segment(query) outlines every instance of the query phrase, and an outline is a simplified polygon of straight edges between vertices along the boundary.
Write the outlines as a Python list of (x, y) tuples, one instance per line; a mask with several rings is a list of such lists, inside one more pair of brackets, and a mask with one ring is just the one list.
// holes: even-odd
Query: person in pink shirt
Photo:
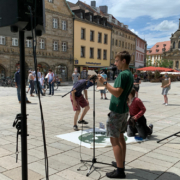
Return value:
[(151, 123), (148, 128), (147, 123), (147, 121), (144, 115), (146, 111), (146, 109), (143, 103), (139, 98), (135, 97), (136, 90), (133, 88), (129, 96), (129, 100), (128, 104), (129, 108), (130, 117), (128, 122), (127, 133), (128, 136), (131, 137), (135, 136), (136, 133), (138, 133), (139, 137), (143, 138), (144, 139), (149, 135), (151, 135), (153, 131), (153, 126)]

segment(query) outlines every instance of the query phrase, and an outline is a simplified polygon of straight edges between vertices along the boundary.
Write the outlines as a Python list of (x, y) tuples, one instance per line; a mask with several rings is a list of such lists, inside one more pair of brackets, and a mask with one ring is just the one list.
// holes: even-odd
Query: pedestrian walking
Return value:
[(140, 88), (141, 80), (139, 76), (135, 73), (134, 76), (134, 88), (136, 92), (136, 97), (138, 97), (138, 93)]
[[(17, 69), (18, 69), (16, 73), (15, 74), (15, 86), (17, 89), (17, 95), (19, 103), (21, 103), (21, 81), (20, 77), (21, 79), (20, 75), (21, 77), (20, 70), (20, 66), (18, 66)], [(27, 98), (26, 96), (26, 103), (31, 103)]]
[(168, 105), (168, 99), (167, 95), (169, 90), (170, 90), (171, 80), (170, 76), (169, 78), (167, 72), (164, 77), (164, 79), (161, 87), (164, 88), (162, 90), (162, 94), (164, 97), (164, 101), (163, 105), (169, 106)]
[[(104, 99), (107, 100), (108, 100), (106, 96), (106, 87), (104, 90), (100, 90), (101, 95), (101, 99), (103, 99), (103, 95), (104, 95)], [(107, 82), (107, 75), (103, 72), (101, 72), (100, 74)]]
[(55, 78), (54, 74), (50, 68), (49, 71), (48, 76), (49, 90), (49, 95), (51, 95), (51, 92), (53, 96), (54, 94), (54, 84)]
[(38, 91), (37, 90), (37, 86), (38, 88), (37, 84), (38, 82), (40, 92), (42, 96), (45, 96), (43, 92), (42, 91), (42, 87), (40, 83), (41, 73), (39, 71), (39, 67), (37, 67), (37, 74), (38, 78), (37, 76), (38, 80), (37, 82), (36, 79), (36, 72), (35, 71), (33, 72), (34, 78), (34, 85), (36, 93), (36, 96)]
[(44, 76), (42, 72), (41, 74), (40, 83), (43, 91), (45, 95), (45, 93), (46, 91), (44, 87)]
[(31, 90), (30, 91), (30, 96), (33, 97), (35, 96), (33, 95), (34, 89), (34, 77), (31, 70), (30, 69), (28, 79), (29, 81)]
[(80, 81), (80, 74), (78, 73), (76, 67), (74, 70), (74, 74), (73, 72), (72, 76), (73, 86), (79, 79)]

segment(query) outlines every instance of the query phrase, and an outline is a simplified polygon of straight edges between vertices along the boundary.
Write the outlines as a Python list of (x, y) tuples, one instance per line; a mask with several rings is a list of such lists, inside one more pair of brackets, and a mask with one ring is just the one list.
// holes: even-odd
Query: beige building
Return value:
[[(70, 80), (72, 75), (73, 67), (73, 14), (66, 1), (67, 0), (46, 0), (45, 3), (46, 27), (46, 33), (41, 37), (37, 37), (37, 55), (38, 67), (40, 67), (40, 71), (46, 74), (49, 68), (53, 69), (53, 70), (63, 81)], [(19, 42), (17, 38), (5, 37), (0, 34), (0, 78), (7, 76), (13, 76), (16, 70), (16, 68), (19, 63)], [(26, 63), (27, 69), (31, 68), (34, 69), (33, 56), (32, 41), (26, 39), (26, 47), (25, 51), (26, 55), (25, 59)]]
[(135, 60), (136, 42), (136, 35), (129, 30), (127, 25), (124, 25), (118, 21), (114, 18), (113, 17), (111, 18), (110, 16), (109, 20), (109, 24), (112, 25), (113, 29), (112, 36), (112, 47), (111, 60), (111, 64), (114, 64), (115, 60), (115, 58), (114, 58), (117, 53), (125, 50), (129, 52), (131, 55), (131, 57), (130, 68), (134, 68), (135, 64)]
[(173, 34), (171, 35), (170, 42), (170, 49), (166, 52), (164, 52), (162, 57), (165, 59), (172, 60), (173, 60), (173, 69), (180, 69), (180, 18), (179, 20), (179, 27), (177, 31)]

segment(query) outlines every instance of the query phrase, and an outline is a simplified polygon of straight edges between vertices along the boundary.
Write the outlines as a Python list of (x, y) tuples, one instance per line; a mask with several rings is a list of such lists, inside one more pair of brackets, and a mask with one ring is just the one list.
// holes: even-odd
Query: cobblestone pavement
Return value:
[[(172, 137), (158, 144), (156, 141), (174, 133), (180, 131), (180, 82), (173, 83), (169, 92), (169, 106), (162, 105), (163, 101), (163, 97), (161, 93), (160, 83), (150, 84), (152, 83), (142, 83), (139, 95), (147, 109), (145, 115), (149, 123), (154, 123), (154, 132), (150, 139), (144, 143), (127, 145), (126, 171), (127, 179), (136, 180), (180, 180), (180, 137)], [(96, 164), (95, 166), (99, 168), (88, 177), (85, 176), (87, 172), (86, 167), (82, 167), (82, 171), (76, 171), (82, 165), (80, 162), (79, 147), (80, 146), (55, 137), (56, 135), (73, 132), (73, 119), (74, 113), (72, 109), (69, 96), (62, 98), (59, 96), (71, 90), (71, 86), (64, 86), (55, 91), (55, 95), (42, 97), (43, 110), (44, 114), (46, 130), (47, 146), (49, 161), (49, 168), (50, 180), (87, 180), (100, 178), (103, 180), (109, 179), (105, 176), (106, 171), (113, 170), (113, 167)], [(12, 128), (12, 124), (16, 114), (20, 112), (20, 105), (17, 100), (16, 92), (16, 88), (6, 88), (0, 87), (0, 154), (0, 180), (21, 180), (21, 155), (19, 155), (19, 160), (16, 164), (15, 152), (16, 146), (16, 129)], [(28, 150), (28, 167), (30, 180), (36, 180), (45, 179), (43, 147), (42, 135), (39, 106), (37, 97), (29, 97), (29, 93), (27, 96), (32, 103), (27, 105), (28, 121)], [(96, 91), (96, 126), (101, 122), (106, 123), (106, 117), (108, 112), (109, 100), (100, 100), (100, 93)], [(113, 152), (111, 147), (107, 148), (100, 148), (96, 150), (97, 160), (109, 163), (114, 160)], [(91, 87), (89, 93), (89, 100), (91, 108), (85, 119), (89, 122), (88, 128), (92, 127), (93, 112), (92, 108), (93, 92)], [(92, 159), (92, 150), (82, 147), (82, 155), (83, 159)], [(109, 92), (106, 97), (110, 98)]]

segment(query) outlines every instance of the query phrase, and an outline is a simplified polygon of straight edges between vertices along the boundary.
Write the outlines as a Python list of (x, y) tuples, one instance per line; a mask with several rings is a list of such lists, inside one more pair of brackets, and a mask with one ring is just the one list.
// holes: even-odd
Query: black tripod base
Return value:
[(180, 134), (180, 131), (167, 137), (161, 140), (157, 141), (157, 143), (158, 143), (171, 137), (175, 136), (180, 137), (178, 134)]
[(91, 167), (89, 169), (87, 174), (85, 175), (88, 176), (95, 170), (95, 168), (92, 172), (91, 170), (95, 163), (107, 165), (114, 166), (111, 164), (100, 162), (97, 161), (96, 158), (93, 158), (92, 161), (88, 160), (81, 160), (82, 164), (83, 163), (87, 162), (85, 163), (89, 162), (92, 163)]

